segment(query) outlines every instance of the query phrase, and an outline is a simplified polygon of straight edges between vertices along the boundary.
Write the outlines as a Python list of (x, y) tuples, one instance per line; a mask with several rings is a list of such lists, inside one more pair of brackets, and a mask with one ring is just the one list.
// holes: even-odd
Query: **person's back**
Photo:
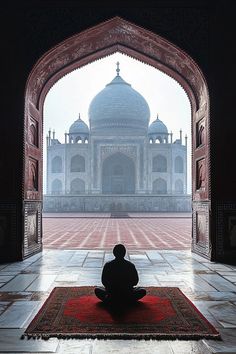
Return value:
[(102, 300), (119, 300), (123, 302), (125, 300), (138, 300), (146, 295), (146, 290), (139, 288), (133, 288), (137, 284), (139, 280), (138, 274), (134, 264), (125, 259), (124, 258), (126, 251), (124, 245), (119, 244), (114, 247), (113, 252), (115, 259), (105, 264), (103, 269), (102, 276), (102, 283), (105, 288), (96, 288), (95, 293), (98, 298)]
[(108, 292), (121, 292), (130, 291), (138, 282), (138, 275), (135, 267), (132, 263), (128, 261), (123, 258), (118, 260), (117, 258), (105, 264), (102, 275), (102, 282)]

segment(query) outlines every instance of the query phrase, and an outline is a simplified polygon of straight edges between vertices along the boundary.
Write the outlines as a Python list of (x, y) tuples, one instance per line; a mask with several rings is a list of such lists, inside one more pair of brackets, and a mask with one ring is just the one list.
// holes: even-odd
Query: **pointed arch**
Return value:
[(52, 159), (51, 164), (51, 172), (54, 173), (61, 173), (62, 171), (62, 158), (60, 156), (56, 156)]
[(82, 179), (78, 178), (76, 178), (72, 180), (70, 186), (70, 194), (81, 194), (85, 192), (85, 183)]
[(102, 194), (131, 194), (135, 193), (135, 165), (132, 159), (122, 153), (115, 153), (106, 158), (103, 163), (102, 168)]
[(83, 156), (79, 155), (76, 155), (71, 158), (70, 171), (73, 172), (85, 172), (85, 158)]
[(153, 193), (158, 194), (167, 194), (167, 184), (166, 180), (162, 178), (159, 178), (153, 181)]
[(55, 195), (59, 195), (62, 194), (62, 184), (61, 180), (57, 179), (53, 180), (51, 187), (51, 194)]
[(167, 160), (165, 156), (159, 154), (159, 155), (154, 156), (153, 158), (152, 167), (152, 171), (155, 172), (167, 172)]
[[(24, 161), (23, 182), (24, 204), (26, 208), (28, 202), (41, 204), (42, 198), (42, 140), (43, 106), (46, 95), (52, 86), (63, 76), (76, 69), (116, 52), (120, 52), (160, 70), (176, 80), (183, 88), (187, 94), (191, 104), (193, 141), (196, 141), (196, 123), (203, 118), (205, 122), (205, 143), (201, 150), (193, 149), (192, 159), (193, 197), (193, 214), (194, 218), (193, 229), (193, 250), (208, 257), (212, 250), (209, 226), (211, 189), (210, 152), (211, 142), (210, 138), (209, 109), (210, 104), (207, 84), (204, 75), (194, 60), (185, 52), (172, 43), (157, 34), (136, 25), (119, 17), (115, 17), (109, 20), (88, 29), (71, 37), (60, 43), (42, 56), (35, 65), (30, 74), (26, 86), (25, 95), (24, 146)], [(28, 162), (30, 158), (35, 159), (38, 163), (38, 189), (34, 191), (30, 190), (28, 175)], [(39, 123), (39, 143), (37, 149), (28, 149), (31, 117)], [(197, 216), (198, 210), (204, 210), (206, 226), (205, 243), (197, 244)], [(205, 169), (204, 188), (199, 189), (195, 188), (198, 174), (199, 165), (196, 161), (202, 159)], [(27, 240), (27, 232), (23, 237)]]

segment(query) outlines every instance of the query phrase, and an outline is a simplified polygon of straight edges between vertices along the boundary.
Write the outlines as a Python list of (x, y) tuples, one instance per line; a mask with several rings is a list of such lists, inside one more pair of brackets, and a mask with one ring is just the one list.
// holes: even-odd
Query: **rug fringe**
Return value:
[[(168, 325), (167, 332), (160, 327), (150, 326), (147, 323), (142, 331), (142, 321), (140, 320), (135, 328), (134, 324), (129, 327), (121, 323), (121, 327), (111, 327), (111, 333), (108, 327), (103, 327), (103, 323), (97, 323), (95, 327), (93, 325), (91, 332), (89, 332), (89, 323), (78, 327), (78, 332), (75, 324), (72, 328), (69, 326), (64, 328), (60, 326), (51, 327), (50, 324), (53, 319), (54, 311), (51, 319), (48, 320), (47, 326), (42, 325), (38, 325), (52, 305), (57, 305), (57, 308), (61, 308), (61, 299), (65, 296), (69, 299), (78, 298), (84, 294), (94, 296), (94, 286), (83, 286), (81, 287), (55, 287), (35, 317), (22, 335), (20, 339), (43, 339), (47, 340), (53, 337), (64, 339), (103, 339), (107, 340), (112, 339), (160, 340), (194, 340), (209, 339), (222, 340), (220, 334), (214, 327), (200, 312), (182, 292), (179, 288), (171, 287), (164, 288), (160, 287), (146, 287), (147, 293), (154, 296), (159, 296), (166, 298), (173, 302), (180, 301), (181, 308), (176, 312), (177, 316), (179, 310), (182, 314), (183, 303), (186, 310), (185, 317), (189, 316), (190, 322), (193, 315), (199, 320), (199, 325), (194, 327), (186, 326), (186, 333), (181, 325), (181, 327), (176, 326), (168, 332)], [(58, 334), (57, 329), (63, 331)], [(70, 332), (71, 329), (75, 331), (74, 333)]]
[(207, 339), (222, 340), (220, 334), (209, 334), (203, 335), (195, 334), (187, 335), (179, 334), (174, 335), (168, 334), (126, 334), (122, 333), (122, 334), (117, 333), (111, 334), (82, 334), (78, 333), (66, 334), (59, 333), (49, 334), (40, 334), (26, 333), (21, 335), (21, 339), (40, 339), (47, 340), (51, 338), (66, 339), (103, 339), (107, 340), (112, 339), (112, 340), (119, 339), (124, 339), (147, 340), (196, 340)]

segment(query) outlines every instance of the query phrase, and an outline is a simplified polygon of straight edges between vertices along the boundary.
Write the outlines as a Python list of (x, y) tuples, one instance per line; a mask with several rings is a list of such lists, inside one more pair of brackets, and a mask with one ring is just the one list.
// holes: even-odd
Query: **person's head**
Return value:
[(124, 245), (122, 244), (117, 244), (113, 249), (113, 253), (115, 257), (116, 258), (120, 259), (124, 258), (124, 257), (126, 253), (126, 249)]

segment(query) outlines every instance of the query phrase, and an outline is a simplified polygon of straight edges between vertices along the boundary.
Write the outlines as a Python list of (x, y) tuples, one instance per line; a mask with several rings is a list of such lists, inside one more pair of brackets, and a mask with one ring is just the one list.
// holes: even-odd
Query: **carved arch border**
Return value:
[(127, 21), (119, 17), (115, 17), (111, 19), (77, 34), (65, 40), (50, 50), (42, 57), (38, 61), (30, 73), (26, 88), (26, 101), (30, 101), (38, 110), (43, 103), (45, 97), (50, 88), (62, 77), (74, 70), (111, 54), (117, 51), (128, 55), (162, 71), (177, 81), (184, 89), (189, 97), (191, 104), (196, 106), (196, 111), (209, 100), (208, 92), (206, 82), (200, 69), (190, 56), (182, 50), (167, 40), (152, 32)]
[[(42, 200), (42, 136), (43, 106), (46, 95), (52, 86), (61, 78), (72, 71), (116, 52), (120, 52), (158, 69), (174, 79), (182, 86), (189, 98), (191, 104), (192, 122), (192, 151), (193, 201), (210, 200), (210, 130), (209, 107), (209, 95), (206, 81), (203, 74), (198, 66), (188, 54), (167, 40), (154, 33), (119, 17), (115, 17), (111, 19), (77, 34), (65, 40), (47, 52), (44, 56), (40, 58), (31, 71), (26, 85), (25, 98), (25, 114), (24, 127), (25, 131), (24, 140), (24, 176), (23, 187), (25, 200)], [(39, 184), (38, 191), (29, 192), (29, 171), (28, 162), (31, 157), (38, 161), (38, 172)], [(196, 141), (196, 123), (205, 120), (205, 145), (198, 147)], [(197, 189), (198, 165), (199, 160), (203, 161), (205, 168), (206, 181), (204, 189)], [(30, 124), (33, 118), (39, 125), (37, 136), (38, 146), (30, 146)]]

